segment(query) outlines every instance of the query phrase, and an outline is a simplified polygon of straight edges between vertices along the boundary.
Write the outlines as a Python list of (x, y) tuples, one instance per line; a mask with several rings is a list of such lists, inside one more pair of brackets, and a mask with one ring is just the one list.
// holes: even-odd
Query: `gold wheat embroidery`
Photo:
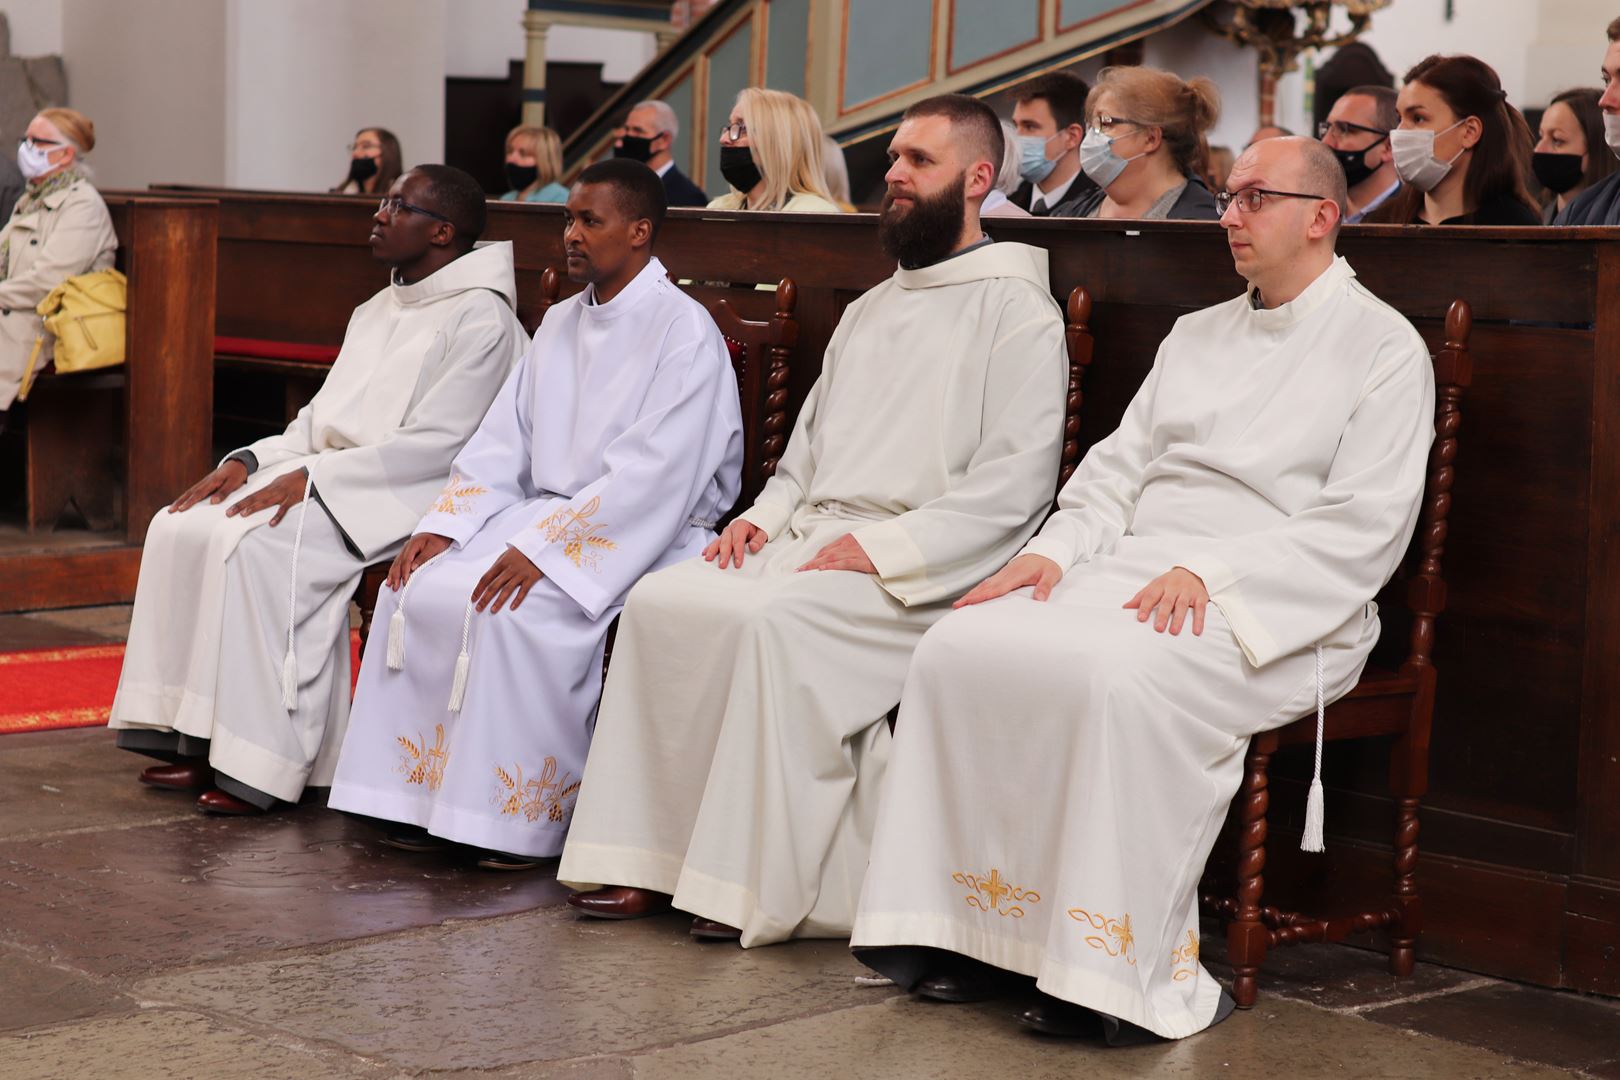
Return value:
[(514, 766), (515, 775), (498, 765), (494, 767), (498, 784), (493, 800), (502, 816), (522, 814), (529, 822), (538, 822), (542, 816), (552, 823), (566, 823), (571, 814), (580, 783), (565, 772), (559, 778), (556, 757), (547, 756), (539, 776), (525, 781), (521, 766)]
[(433, 512), (451, 515), (453, 516), (470, 512), (472, 499), (487, 493), (488, 488), (475, 484), (467, 484), (458, 472), (454, 472), (433, 507)]
[(590, 519), (600, 509), (600, 496), (594, 496), (576, 511), (570, 506), (565, 506), (542, 521), (536, 528), (543, 532), (547, 543), (563, 542), (565, 555), (577, 566), (597, 570), (600, 557), (608, 551), (616, 550), (616, 543), (601, 534), (606, 526), (602, 523), (593, 523)]
[(436, 724), (435, 729), (435, 742), (430, 748), (425, 737), (418, 733), (420, 743), (399, 735), (397, 742), (402, 751), (401, 760), (396, 771), (404, 775), (407, 783), (414, 785), (425, 785), (429, 791), (437, 791), (442, 783), (448, 755), (443, 724)]
[(1172, 974), (1173, 981), (1182, 981), (1196, 977), (1200, 952), (1200, 943), (1195, 933), (1190, 928), (1187, 932), (1187, 944), (1171, 950), (1171, 962), (1175, 969)]
[(968, 872), (953, 872), (952, 880), (970, 889), (965, 901), (968, 905), (985, 912), (994, 912), (1004, 917), (1023, 918), (1027, 912), (1018, 904), (1027, 903), (1032, 904), (1040, 902), (1040, 895), (1034, 891), (1010, 885), (1002, 878), (998, 869), (992, 868), (987, 878)]
[(1134, 937), (1128, 912), (1123, 918), (1117, 919), (1092, 913), (1082, 908), (1071, 908), (1066, 914), (1100, 933), (1088, 935), (1083, 940), (1093, 948), (1102, 950), (1112, 957), (1124, 958), (1129, 965), (1135, 966)]

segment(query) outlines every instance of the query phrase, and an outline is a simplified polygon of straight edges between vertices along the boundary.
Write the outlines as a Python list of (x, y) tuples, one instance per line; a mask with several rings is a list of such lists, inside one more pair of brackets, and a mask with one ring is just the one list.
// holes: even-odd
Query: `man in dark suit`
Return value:
[(710, 201), (706, 193), (679, 170), (672, 157), (673, 144), (678, 133), (678, 121), (675, 111), (662, 100), (647, 100), (632, 106), (614, 144), (614, 156), (640, 161), (656, 172), (663, 181), (668, 206), (705, 206)]
[(1077, 216), (1076, 208), (1097, 186), (1080, 170), (1079, 149), (1084, 136), (1085, 102), (1090, 89), (1083, 79), (1067, 71), (1054, 71), (1037, 77), (1018, 88), (1013, 117), (1020, 154), (1019, 172), (1023, 182), (1010, 197), (1010, 201), (1035, 216)]

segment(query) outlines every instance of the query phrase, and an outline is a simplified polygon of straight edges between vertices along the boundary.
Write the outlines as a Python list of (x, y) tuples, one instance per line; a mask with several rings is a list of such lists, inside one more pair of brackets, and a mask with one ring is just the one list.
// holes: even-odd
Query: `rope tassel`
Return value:
[(386, 657), (387, 666), (390, 670), (401, 671), (405, 665), (405, 607), (411, 587), (425, 570), (442, 556), (438, 555), (424, 562), (413, 571), (400, 590), (399, 599), (395, 610), (389, 620)]
[(1319, 853), (1324, 850), (1324, 793), (1321, 778), (1325, 729), (1325, 685), (1323, 651), (1318, 643), (1315, 647), (1317, 704), (1317, 728), (1314, 772), (1308, 795), (1305, 824), (1300, 847), (1304, 852)]
[(455, 665), (449, 704), (449, 712), (459, 714), (463, 705), (470, 666), (470, 657), (469, 648), (471, 623), (475, 608), (470, 598), (465, 609), (461, 646)]
[(295, 638), (297, 607), (297, 577), (299, 556), (310, 503), (315, 471), (319, 461), (318, 456), (306, 469), (306, 481), (295, 536), (289, 585), (289, 622), (287, 634), (287, 648), (282, 665), (281, 679), (282, 687), (281, 703), (284, 710), (292, 711), (297, 707), (298, 673), (295, 651)]

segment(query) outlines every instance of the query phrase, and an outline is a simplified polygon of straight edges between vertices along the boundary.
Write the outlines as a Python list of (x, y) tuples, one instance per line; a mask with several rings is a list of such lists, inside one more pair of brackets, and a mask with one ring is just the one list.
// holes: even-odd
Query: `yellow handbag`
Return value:
[[(63, 282), (37, 306), (36, 311), (43, 319), (44, 331), (55, 337), (54, 364), (57, 373), (83, 372), (123, 364), (126, 359), (126, 325), (127, 279), (119, 270), (109, 268), (73, 277)], [(37, 338), (18, 397), (24, 399), (32, 385), (45, 339), (43, 334)]]

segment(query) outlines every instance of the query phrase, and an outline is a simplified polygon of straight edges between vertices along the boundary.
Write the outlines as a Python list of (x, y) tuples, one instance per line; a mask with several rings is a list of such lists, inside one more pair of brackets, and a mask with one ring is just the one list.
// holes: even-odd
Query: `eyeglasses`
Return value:
[(720, 128), (719, 133), (720, 138), (735, 143), (748, 134), (747, 125), (741, 122), (735, 122)]
[(31, 145), (37, 149), (46, 149), (66, 145), (61, 141), (44, 139), (25, 135), (18, 139), (18, 146), (26, 145)]
[(1113, 128), (1119, 125), (1143, 126), (1139, 122), (1106, 114), (1100, 114), (1092, 120), (1091, 128), (1101, 134), (1109, 134)]
[(372, 141), (356, 142), (350, 144), (345, 148), (352, 153), (357, 150), (366, 151), (381, 151), (382, 147), (380, 143)]
[(1290, 198), (1320, 200), (1325, 200), (1326, 197), (1314, 194), (1280, 191), (1249, 187), (1236, 192), (1222, 191), (1214, 194), (1214, 198), (1218, 213), (1223, 216), (1228, 208), (1235, 203), (1242, 214), (1250, 214), (1258, 212), (1263, 206), (1266, 198)]
[(450, 218), (444, 215), (410, 203), (396, 196), (382, 198), (379, 204), (378, 212), (392, 218), (402, 211), (419, 214), (443, 222), (452, 223)]
[(1352, 132), (1361, 132), (1378, 136), (1380, 141), (1388, 137), (1389, 131), (1344, 121), (1323, 121), (1318, 124), (1318, 139), (1324, 139), (1331, 134), (1337, 138), (1342, 139), (1349, 137)]

